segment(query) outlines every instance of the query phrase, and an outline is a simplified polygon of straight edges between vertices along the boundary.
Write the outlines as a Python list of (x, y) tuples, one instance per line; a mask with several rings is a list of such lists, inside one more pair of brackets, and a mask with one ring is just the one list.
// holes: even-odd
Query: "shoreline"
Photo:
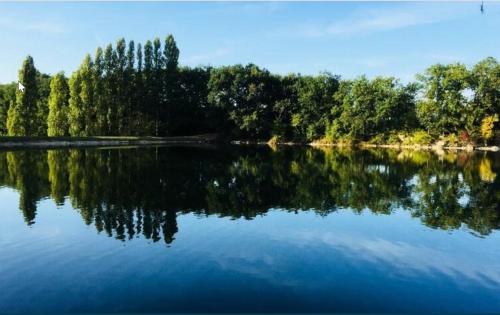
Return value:
[(0, 149), (7, 148), (51, 148), (90, 147), (113, 146), (113, 147), (136, 146), (166, 145), (171, 144), (210, 144), (216, 142), (216, 138), (210, 135), (204, 135), (202, 136), (170, 137), (82, 137), (77, 137), (73, 138), (69, 137), (39, 137), (0, 137)]
[(366, 143), (354, 144), (346, 144), (324, 143), (318, 143), (312, 142), (307, 144), (314, 147), (348, 147), (371, 148), (386, 148), (399, 149), (422, 150), (426, 150), (439, 151), (443, 150), (458, 151), (465, 151), (469, 152), (476, 151), (487, 151), (496, 152), (500, 151), (500, 148), (497, 146), (475, 146), (471, 145), (463, 146), (451, 146), (429, 145), (412, 145), (390, 144), (370, 144)]
[(500, 151), (500, 148), (497, 146), (474, 146), (470, 145), (464, 146), (451, 146), (429, 145), (413, 145), (391, 144), (372, 144), (368, 143), (352, 144), (347, 145), (345, 144), (340, 144), (316, 143), (312, 142), (307, 144), (314, 147), (346, 147), (369, 148), (376, 148), (397, 149), (418, 150), (441, 151), (439, 150), (461, 151), (465, 151), (469, 152), (476, 151), (487, 151), (496, 152)]
[(281, 146), (295, 146), (361, 148), (379, 148), (420, 150), (443, 151), (465, 151), (469, 152), (478, 151), (487, 151), (496, 152), (500, 151), (499, 146), (451, 146), (427, 145), (376, 144), (362, 143), (353, 144), (337, 143), (313, 142), (306, 143), (294, 142), (281, 142), (249, 141), (236, 140), (232, 141), (223, 141), (216, 135), (211, 134), (209, 135), (185, 136), (181, 137), (73, 137), (0, 137), (0, 149), (7, 148), (55, 148), (60, 147), (64, 148), (77, 147), (92, 147), (111, 146), (115, 147), (134, 146), (143, 146), (166, 145), (172, 144), (177, 145), (210, 144), (219, 143), (227, 143), (237, 145), (258, 145)]
[(304, 143), (294, 142), (275, 142), (253, 141), (231, 141), (231, 144), (244, 145), (258, 145), (281, 146), (300, 146), (323, 147), (332, 147), (355, 148), (381, 148), (396, 149), (423, 150), (438, 151), (442, 150), (457, 151), (465, 151), (469, 152), (478, 151), (485, 151), (496, 152), (500, 151), (500, 147), (495, 145), (489, 146), (475, 146), (471, 145), (463, 146), (452, 146), (430, 145), (413, 145), (391, 144), (381, 144), (359, 143), (353, 144), (339, 143), (313, 142)]

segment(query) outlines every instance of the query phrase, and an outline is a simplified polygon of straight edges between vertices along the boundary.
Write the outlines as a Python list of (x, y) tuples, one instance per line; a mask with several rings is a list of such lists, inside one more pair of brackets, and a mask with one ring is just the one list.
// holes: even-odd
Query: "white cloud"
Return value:
[(441, 10), (427, 7), (423, 10), (418, 7), (407, 7), (406, 9), (368, 10), (359, 11), (346, 18), (320, 24), (313, 23), (308, 25), (304, 25), (298, 30), (297, 34), (304, 37), (338, 36), (370, 33), (400, 29), (420, 25), (429, 24), (451, 19), (456, 16), (458, 12), (445, 12)]
[(341, 250), (344, 255), (348, 255), (359, 261), (366, 261), (374, 264), (383, 263), (394, 267), (394, 273), (404, 277), (425, 274), (429, 276), (437, 272), (443, 274), (459, 283), (466, 278), (487, 287), (500, 285), (500, 273), (498, 262), (485, 260), (478, 264), (476, 260), (465, 253), (453, 252), (453, 253), (440, 249), (425, 246), (421, 244), (413, 244), (401, 241), (396, 241), (380, 238), (367, 238), (361, 235), (326, 232), (302, 231), (295, 231), (289, 234), (283, 233), (287, 239), (276, 238), (287, 241), (299, 246), (309, 246), (320, 242), (335, 249)]

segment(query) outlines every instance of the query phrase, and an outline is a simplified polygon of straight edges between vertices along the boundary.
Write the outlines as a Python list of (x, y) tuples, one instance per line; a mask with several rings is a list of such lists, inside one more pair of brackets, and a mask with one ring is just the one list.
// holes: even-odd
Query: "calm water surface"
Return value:
[(99, 312), (412, 312), (500, 312), (500, 154), (480, 154), (395, 151), (354, 151), (333, 149), (246, 147), (165, 147), (120, 149), (0, 151), (0, 313)]

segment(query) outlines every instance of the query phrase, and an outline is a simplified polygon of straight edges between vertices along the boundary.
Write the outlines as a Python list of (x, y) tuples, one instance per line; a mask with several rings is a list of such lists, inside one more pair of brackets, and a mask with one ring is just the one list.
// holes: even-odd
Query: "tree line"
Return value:
[(393, 77), (377, 77), (371, 80), (363, 76), (349, 81), (327, 72), (314, 76), (296, 74), (276, 75), (253, 64), (218, 67), (183, 67), (178, 65), (179, 51), (173, 36), (169, 34), (163, 42), (158, 38), (140, 45), (120, 39), (115, 44), (97, 49), (93, 57), (87, 53), (78, 69), (68, 79), (62, 72), (51, 76), (39, 72), (35, 67), (33, 58), (28, 55), (19, 72), (19, 82), (25, 86), (25, 92), (20, 91), (15, 83), (0, 86), (0, 134), (14, 136), (100, 136), (151, 135), (164, 136), (218, 133), (230, 139), (308, 142), (319, 140), (334, 141), (367, 141), (385, 143), (411, 141), (423, 144), (440, 138), (451, 144), (490, 140), (494, 137), (500, 110), (500, 66), (495, 58), (489, 57), (468, 68), (462, 63), (432, 65), (413, 82), (405, 84)]

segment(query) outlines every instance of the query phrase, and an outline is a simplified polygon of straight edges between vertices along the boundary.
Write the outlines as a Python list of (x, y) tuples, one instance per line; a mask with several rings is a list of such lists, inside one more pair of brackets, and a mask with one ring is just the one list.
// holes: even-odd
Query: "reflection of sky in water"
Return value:
[(424, 226), (418, 218), (411, 218), (408, 212), (396, 211), (390, 215), (376, 215), (366, 211), (359, 216), (346, 209), (323, 217), (311, 212), (295, 213), (277, 209), (251, 220), (232, 220), (215, 216), (204, 217), (188, 214), (178, 216), (179, 231), (174, 242), (168, 247), (162, 242), (153, 243), (139, 235), (134, 240), (122, 242), (96, 232), (94, 226), (84, 224), (79, 213), (67, 203), (58, 209), (50, 199), (39, 202), (36, 224), (28, 228), (17, 208), (19, 196), (12, 189), (0, 189), (0, 292), (0, 312), (35, 311), (81, 312), (106, 311), (197, 311), (204, 310), (297, 311), (314, 310), (347, 311), (492, 311), (500, 309), (500, 235), (496, 231), (484, 238), (473, 236), (466, 227), (450, 232)]

